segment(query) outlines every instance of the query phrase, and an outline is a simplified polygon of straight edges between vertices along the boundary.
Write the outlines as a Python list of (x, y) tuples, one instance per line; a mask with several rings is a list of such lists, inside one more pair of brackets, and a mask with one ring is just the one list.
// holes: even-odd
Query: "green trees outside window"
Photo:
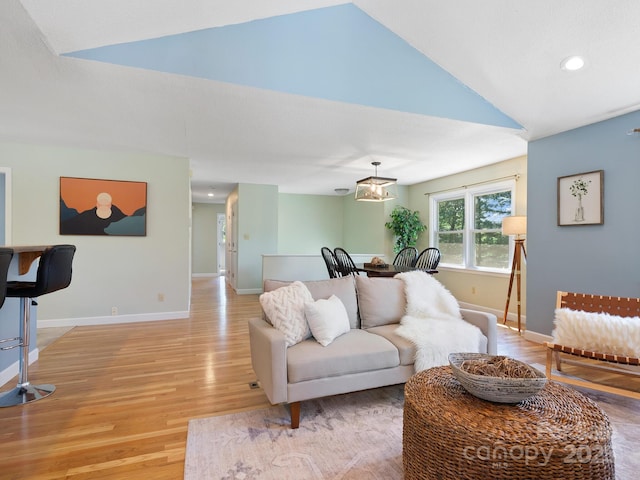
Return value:
[(441, 263), (466, 267), (476, 267), (494, 269), (507, 269), (509, 265), (509, 237), (501, 234), (502, 218), (512, 215), (512, 189), (495, 191), (473, 193), (469, 191), (437, 200), (435, 204), (437, 214), (436, 221), (435, 241), (442, 254)]

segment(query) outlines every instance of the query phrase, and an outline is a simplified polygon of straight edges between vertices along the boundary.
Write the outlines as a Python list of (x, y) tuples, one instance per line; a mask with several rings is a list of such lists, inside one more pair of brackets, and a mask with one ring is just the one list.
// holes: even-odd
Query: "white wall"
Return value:
[[(39, 300), (38, 317), (40, 326), (90, 323), (97, 319), (108, 322), (167, 318), (180, 318), (188, 315), (190, 296), (190, 206), (189, 163), (187, 159), (146, 154), (139, 154), (5, 143), (0, 143), (0, 165), (12, 168), (12, 244), (29, 245), (71, 243), (77, 246), (72, 283), (67, 289), (43, 297)], [(142, 237), (72, 236), (59, 234), (59, 180), (62, 176), (147, 182), (147, 235)], [(118, 316), (110, 318), (114, 306), (118, 308)]]

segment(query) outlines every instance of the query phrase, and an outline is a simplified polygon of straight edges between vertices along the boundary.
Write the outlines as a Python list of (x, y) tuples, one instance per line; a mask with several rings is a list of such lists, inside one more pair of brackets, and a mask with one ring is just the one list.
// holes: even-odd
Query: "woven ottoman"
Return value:
[(551, 381), (537, 394), (515, 405), (494, 403), (482, 400), (468, 393), (453, 376), (449, 367), (437, 367), (417, 373), (405, 385), (403, 437), (403, 461), (405, 480), (429, 479), (448, 480), (508, 479), (569, 480), (615, 480), (614, 461), (611, 439), (612, 430), (608, 418), (598, 405), (578, 392)]

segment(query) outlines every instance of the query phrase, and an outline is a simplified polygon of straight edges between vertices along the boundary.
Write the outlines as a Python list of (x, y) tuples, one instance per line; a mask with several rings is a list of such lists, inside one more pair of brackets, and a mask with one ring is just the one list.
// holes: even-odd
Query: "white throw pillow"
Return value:
[(310, 337), (311, 333), (305, 317), (305, 303), (309, 302), (313, 302), (313, 298), (307, 287), (299, 280), (288, 285), (260, 295), (259, 299), (261, 306), (275, 328), (284, 334), (287, 346), (292, 346)]
[(345, 307), (341, 300), (335, 295), (331, 295), (328, 299), (320, 299), (314, 302), (307, 302), (305, 305), (305, 314), (311, 331), (316, 340), (323, 346), (327, 346), (336, 338), (341, 335), (350, 331), (350, 325), (348, 315)]

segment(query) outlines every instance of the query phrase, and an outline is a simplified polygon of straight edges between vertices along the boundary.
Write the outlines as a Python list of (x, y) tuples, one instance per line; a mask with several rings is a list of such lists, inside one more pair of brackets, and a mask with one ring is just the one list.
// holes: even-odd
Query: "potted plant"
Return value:
[(391, 220), (385, 223), (386, 227), (391, 230), (396, 237), (394, 245), (394, 253), (398, 253), (404, 248), (408, 246), (415, 246), (417, 242), (420, 233), (426, 230), (427, 226), (421, 222), (418, 211), (414, 211), (402, 206), (396, 206), (390, 215)]

